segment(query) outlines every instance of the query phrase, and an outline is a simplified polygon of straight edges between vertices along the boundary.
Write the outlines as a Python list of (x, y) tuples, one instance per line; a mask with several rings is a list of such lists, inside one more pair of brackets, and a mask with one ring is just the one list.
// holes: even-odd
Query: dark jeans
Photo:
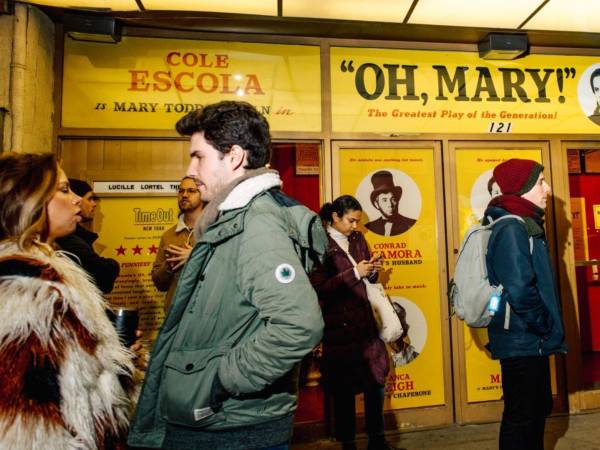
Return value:
[[(351, 390), (345, 389), (333, 389), (332, 395), (333, 403), (336, 438), (343, 442), (347, 442), (354, 441), (356, 433), (356, 418), (355, 395)], [(365, 404), (366, 431), (370, 439), (375, 439), (382, 438), (384, 433), (383, 409), (384, 399), (384, 387), (375, 384), (366, 385), (364, 394)]]
[(504, 409), (500, 431), (499, 446), (500, 450), (544, 450), (544, 431), (546, 418), (552, 411), (552, 397), (550, 381), (549, 360), (547, 356), (533, 356), (509, 358), (500, 360), (501, 365), (504, 400)]

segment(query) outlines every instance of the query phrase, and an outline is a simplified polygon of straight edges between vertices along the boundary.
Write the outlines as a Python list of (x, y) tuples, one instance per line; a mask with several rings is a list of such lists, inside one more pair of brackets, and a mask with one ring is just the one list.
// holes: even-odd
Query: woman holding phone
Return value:
[(394, 449), (384, 439), (383, 407), (385, 382), (389, 367), (385, 344), (379, 337), (379, 333), (368, 298), (363, 278), (375, 283), (381, 266), (378, 255), (371, 255), (363, 234), (356, 229), (362, 217), (362, 206), (353, 196), (345, 195), (321, 207), (320, 216), (328, 230), (329, 244), (325, 262), (312, 273), (311, 280), (319, 296), (325, 323), (323, 342), (323, 361), (322, 368), (325, 386), (333, 400), (335, 433), (344, 450), (356, 450), (355, 395), (364, 392), (365, 404), (366, 429), (369, 439), (368, 450), (385, 450)]

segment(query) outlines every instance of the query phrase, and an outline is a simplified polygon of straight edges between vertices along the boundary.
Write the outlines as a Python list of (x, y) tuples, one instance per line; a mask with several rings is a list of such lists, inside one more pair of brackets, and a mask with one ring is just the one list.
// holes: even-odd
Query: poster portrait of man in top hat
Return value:
[(415, 224), (416, 220), (402, 215), (398, 212), (398, 208), (403, 191), (401, 186), (395, 186), (392, 173), (386, 170), (382, 170), (373, 174), (371, 178), (373, 189), (370, 195), (370, 200), (373, 206), (381, 213), (380, 217), (365, 224), (366, 229), (383, 236), (395, 236), (405, 232)]

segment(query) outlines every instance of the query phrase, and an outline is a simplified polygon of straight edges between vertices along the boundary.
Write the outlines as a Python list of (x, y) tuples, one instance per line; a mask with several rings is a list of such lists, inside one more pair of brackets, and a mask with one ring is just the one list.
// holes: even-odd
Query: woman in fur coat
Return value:
[(71, 233), (80, 219), (80, 198), (70, 191), (67, 177), (52, 154), (8, 154), (0, 159), (0, 449), (31, 450), (37, 449), (86, 450), (125, 448), (123, 444), (132, 407), (133, 375), (132, 354), (122, 346), (105, 312), (106, 306), (98, 290), (80, 267), (52, 247), (54, 239)]

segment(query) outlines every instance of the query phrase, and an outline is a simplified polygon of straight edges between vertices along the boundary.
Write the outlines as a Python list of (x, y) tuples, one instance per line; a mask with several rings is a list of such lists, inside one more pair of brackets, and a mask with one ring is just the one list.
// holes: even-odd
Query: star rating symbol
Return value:
[(156, 254), (158, 249), (154, 244), (152, 246), (148, 248), (149, 250), (149, 254)]
[(132, 248), (134, 256), (135, 255), (141, 255), (142, 247), (138, 247), (140, 246), (136, 244), (136, 246)]
[(126, 248), (124, 248), (121, 244), (119, 247), (115, 249), (118, 257), (118, 255), (125, 255)]

